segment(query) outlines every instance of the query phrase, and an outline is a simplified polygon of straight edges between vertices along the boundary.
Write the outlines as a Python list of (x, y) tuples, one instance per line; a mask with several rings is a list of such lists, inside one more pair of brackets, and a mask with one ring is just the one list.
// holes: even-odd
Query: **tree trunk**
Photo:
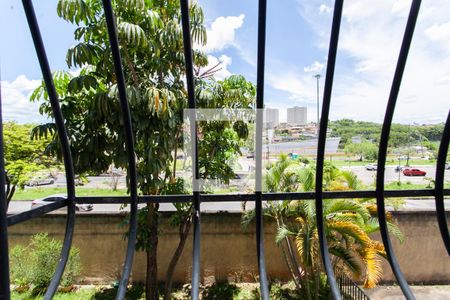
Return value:
[(147, 213), (147, 224), (149, 231), (149, 247), (146, 251), (147, 262), (146, 287), (146, 300), (158, 300), (158, 291), (157, 268), (157, 257), (158, 235), (158, 214), (159, 204), (155, 203), (147, 203), (148, 212)]
[[(285, 262), (287, 265), (292, 278), (297, 288), (300, 290), (301, 286), (299, 281), (301, 277), (299, 271), (298, 265), (295, 258), (295, 255), (292, 250), (290, 243), (289, 237), (285, 237), (284, 240), (284, 245), (282, 242), (280, 245)], [(275, 217), (277, 224), (277, 229), (281, 228), (284, 224), (282, 217), (277, 214), (279, 213), (276, 213)]]
[(14, 194), (15, 193), (16, 185), (15, 186), (14, 184), (7, 195), (7, 205), (6, 207), (8, 210), (10, 202), (11, 201)]
[(174, 158), (173, 166), (172, 177), (175, 178), (176, 176), (176, 171), (177, 161), (177, 157), (178, 143), (179, 135), (181, 128), (178, 129), (175, 135), (176, 143), (175, 141)]
[(6, 210), (8, 210), (9, 206), (9, 204), (14, 194), (16, 186), (14, 184), (11, 188), (11, 183), (9, 178), (7, 172), (5, 172), (5, 176), (6, 190), (5, 195), (6, 193)]
[(179, 227), (179, 236), (180, 240), (177, 248), (173, 255), (167, 270), (166, 277), (165, 285), (164, 300), (171, 300), (171, 293), (173, 281), (173, 275), (177, 264), (181, 256), (188, 236), (192, 222), (192, 216), (190, 213), (182, 222)]

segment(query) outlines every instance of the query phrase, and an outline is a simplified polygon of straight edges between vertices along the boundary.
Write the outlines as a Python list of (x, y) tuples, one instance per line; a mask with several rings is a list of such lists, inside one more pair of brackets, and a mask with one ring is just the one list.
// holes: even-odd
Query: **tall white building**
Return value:
[(264, 113), (264, 121), (267, 125), (266, 126), (270, 128), (272, 128), (278, 125), (279, 123), (279, 110), (274, 108), (265, 108)]
[(303, 125), (307, 124), (307, 107), (301, 107), (295, 106), (287, 109), (287, 123)]

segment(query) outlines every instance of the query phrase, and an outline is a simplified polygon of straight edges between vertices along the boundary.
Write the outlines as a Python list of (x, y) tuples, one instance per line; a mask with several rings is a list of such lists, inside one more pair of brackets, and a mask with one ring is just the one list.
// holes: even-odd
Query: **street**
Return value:
[[(201, 204), (201, 211), (204, 213), (211, 213), (221, 211), (226, 211), (232, 213), (242, 212), (242, 206), (241, 202), (206, 202)], [(424, 198), (420, 199), (405, 199), (405, 205), (398, 210), (405, 211), (435, 211), (435, 201), (431, 198)], [(79, 212), (79, 214), (111, 213), (121, 212), (119, 204), (95, 204), (93, 210), (89, 212)], [(7, 214), (14, 214), (25, 211), (30, 209), (31, 205), (31, 201), (12, 201)], [(175, 207), (169, 203), (160, 203), (160, 211), (175, 211)], [(445, 199), (445, 206), (446, 210), (450, 210), (450, 199)], [(247, 209), (252, 209), (255, 205), (251, 202), (247, 202)], [(58, 213), (64, 212), (66, 209), (59, 209)], [(123, 210), (124, 211), (129, 211), (129, 206)], [(144, 206), (144, 204), (140, 204), (140, 208)]]

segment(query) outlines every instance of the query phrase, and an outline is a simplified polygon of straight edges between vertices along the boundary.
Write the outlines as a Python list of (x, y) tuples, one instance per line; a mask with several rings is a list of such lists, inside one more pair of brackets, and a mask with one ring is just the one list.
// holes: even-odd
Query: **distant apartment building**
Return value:
[(304, 125), (307, 123), (307, 107), (301, 107), (295, 106), (287, 109), (287, 123), (293, 124)]
[(274, 108), (265, 108), (265, 113), (264, 117), (266, 125), (269, 128), (273, 128), (279, 125), (279, 110)]

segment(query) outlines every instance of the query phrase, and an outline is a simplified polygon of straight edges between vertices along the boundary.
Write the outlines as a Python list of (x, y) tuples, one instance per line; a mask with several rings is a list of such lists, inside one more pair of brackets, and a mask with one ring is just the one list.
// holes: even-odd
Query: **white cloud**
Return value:
[(230, 46), (233, 46), (235, 43), (235, 31), (240, 28), (241, 28), (244, 22), (245, 15), (243, 14), (237, 16), (218, 17), (215, 20), (207, 30), (207, 42), (206, 46), (196, 46), (200, 49), (206, 52), (206, 53), (210, 53), (223, 50)]
[(433, 41), (443, 40), (450, 39), (450, 21), (439, 25), (435, 24), (429, 27), (425, 30), (425, 32), (429, 38)]
[(407, 15), (406, 14), (410, 5), (411, 0), (397, 0), (392, 6), (392, 12), (395, 13), (403, 15)]
[(272, 88), (289, 94), (288, 99), (278, 98), (267, 99), (266, 104), (270, 107), (280, 108), (280, 120), (286, 120), (285, 112), (285, 108), (295, 106), (308, 106), (308, 120), (316, 120), (316, 100), (317, 102), (316, 79), (309, 73), (305, 74), (305, 72), (294, 69), (292, 66), (280, 64), (282, 65), (274, 65), (270, 66), (271, 71), (267, 73), (267, 82)]
[(319, 13), (322, 14), (327, 14), (331, 12), (332, 10), (332, 8), (331, 7), (326, 5), (327, 4), (321, 4), (319, 8)]
[(304, 67), (304, 71), (308, 73), (312, 72), (319, 73), (325, 68), (325, 66), (324, 64), (317, 61), (316, 61), (310, 65), (311, 66)]
[(4, 121), (15, 121), (19, 123), (31, 123), (35, 122), (37, 123), (44, 122), (47, 120), (41, 116), (38, 111), (39, 104), (30, 102), (29, 97), (31, 93), (36, 87), (40, 85), (41, 81), (28, 79), (25, 75), (20, 75), (13, 81), (1, 81), (2, 112)]
[[(356, 119), (382, 122), (404, 32), (411, 1), (400, 0), (396, 1), (385, 0), (381, 1), (362, 0), (360, 1), (347, 1), (344, 6), (341, 30), (330, 117), (334, 119), (347, 117)], [(416, 121), (422, 123), (444, 121), (449, 110), (450, 72), (450, 1), (446, 0), (435, 0), (422, 3), (399, 95), (395, 117), (395, 121), (407, 123)], [(318, 48), (327, 52), (331, 25), (331, 18), (317, 10), (320, 1), (307, 2), (298, 0), (299, 12), (315, 32)], [(291, 95), (294, 97), (298, 94), (292, 90)]]

